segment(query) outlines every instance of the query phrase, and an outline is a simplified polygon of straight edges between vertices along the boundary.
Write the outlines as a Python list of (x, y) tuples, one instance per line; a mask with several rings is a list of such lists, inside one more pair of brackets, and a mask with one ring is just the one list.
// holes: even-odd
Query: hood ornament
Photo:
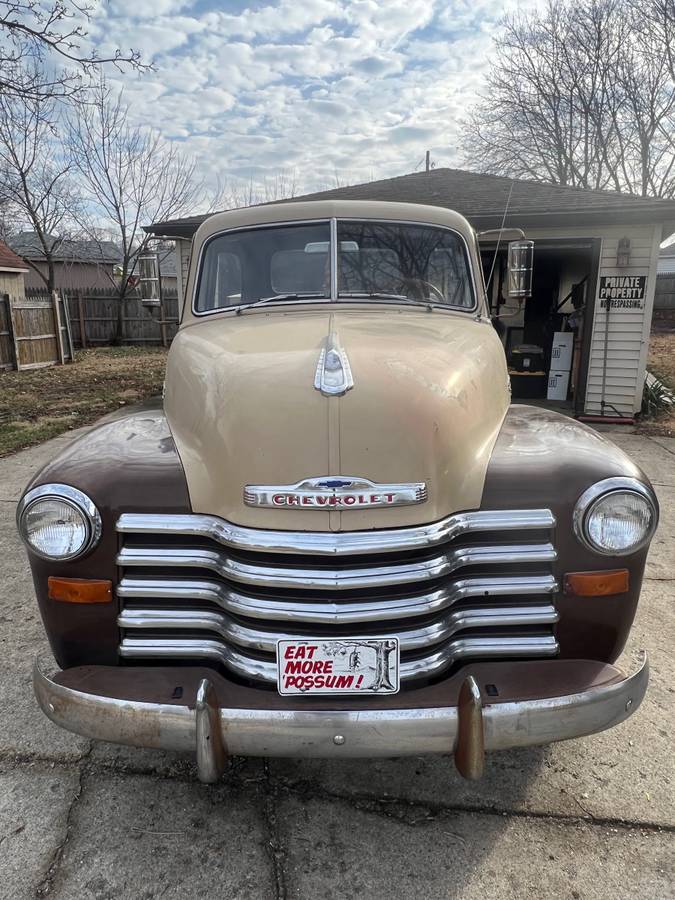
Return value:
[(278, 508), (318, 509), (322, 508), (343, 510), (370, 507), (385, 507), (418, 504), (427, 501), (427, 483), (382, 484), (373, 482), (365, 478), (348, 476), (328, 476), (305, 479), (293, 485), (247, 485), (244, 489), (244, 501), (246, 505), (259, 507)]
[(354, 383), (349, 361), (346, 352), (339, 344), (337, 333), (332, 331), (320, 353), (313, 386), (325, 396), (342, 396), (353, 387)]

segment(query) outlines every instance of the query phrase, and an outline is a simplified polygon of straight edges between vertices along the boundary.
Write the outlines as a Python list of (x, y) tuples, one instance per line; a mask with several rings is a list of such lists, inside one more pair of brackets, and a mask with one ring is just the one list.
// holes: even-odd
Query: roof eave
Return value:
[(142, 230), (147, 234), (153, 235), (157, 237), (164, 237), (172, 239), (191, 239), (200, 224), (210, 216), (206, 215), (197, 220), (181, 221), (182, 220), (154, 223), (146, 226), (142, 226)]
[[(579, 210), (509, 210), (505, 223), (510, 226), (537, 228), (551, 227), (614, 224), (654, 224), (660, 222), (664, 223), (664, 239), (675, 231), (675, 202), (667, 204), (636, 208), (632, 208), (632, 204), (604, 208)], [(210, 216), (206, 215), (197, 219), (154, 223), (143, 228), (146, 233), (161, 237), (176, 239), (192, 239), (199, 226)], [(491, 212), (476, 212), (466, 211), (462, 213), (473, 226), (484, 228), (501, 226), (504, 218), (504, 212), (495, 210)], [(441, 203), (432, 205), (447, 206)], [(449, 203), (446, 208), (452, 208)]]

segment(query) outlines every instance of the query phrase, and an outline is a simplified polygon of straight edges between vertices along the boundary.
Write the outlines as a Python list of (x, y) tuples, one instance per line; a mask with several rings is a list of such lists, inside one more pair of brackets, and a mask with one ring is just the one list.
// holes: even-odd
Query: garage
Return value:
[[(640, 411), (654, 301), (660, 245), (675, 232), (675, 201), (641, 198), (609, 191), (587, 190), (445, 168), (305, 195), (293, 199), (358, 199), (421, 203), (454, 209), (464, 215), (479, 232), (492, 232), (481, 237), (482, 255), (492, 315), (505, 346), (514, 399), (545, 405), (584, 419), (629, 422)], [(506, 288), (506, 256), (511, 230), (500, 238), (493, 229), (520, 229), (535, 242), (533, 295), (520, 305), (508, 298)], [(191, 238), (205, 215), (151, 224), (146, 231), (154, 235), (176, 240), (179, 296), (187, 273)]]

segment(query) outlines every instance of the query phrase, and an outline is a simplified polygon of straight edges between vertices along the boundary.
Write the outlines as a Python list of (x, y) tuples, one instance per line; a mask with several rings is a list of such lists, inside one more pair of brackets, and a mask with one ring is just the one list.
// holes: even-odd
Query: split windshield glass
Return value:
[(465, 251), (460, 236), (446, 229), (416, 224), (356, 221), (339, 221), (337, 226), (338, 244), (338, 297), (364, 295), (371, 299), (406, 298), (413, 301), (470, 308), (474, 305)]
[(474, 303), (465, 245), (457, 233), (442, 228), (414, 224), (341, 220), (337, 222), (337, 297), (331, 297), (331, 225), (330, 221), (254, 228), (225, 233), (208, 240), (203, 252), (195, 309), (199, 313), (254, 304), (294, 303), (324, 300), (436, 304), (471, 309)]

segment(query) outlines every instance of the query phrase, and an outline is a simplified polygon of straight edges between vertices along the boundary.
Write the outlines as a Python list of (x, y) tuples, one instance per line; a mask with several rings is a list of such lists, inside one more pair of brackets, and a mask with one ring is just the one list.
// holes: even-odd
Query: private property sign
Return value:
[(644, 305), (647, 275), (631, 276), (600, 276), (599, 295), (601, 309), (642, 309)]

